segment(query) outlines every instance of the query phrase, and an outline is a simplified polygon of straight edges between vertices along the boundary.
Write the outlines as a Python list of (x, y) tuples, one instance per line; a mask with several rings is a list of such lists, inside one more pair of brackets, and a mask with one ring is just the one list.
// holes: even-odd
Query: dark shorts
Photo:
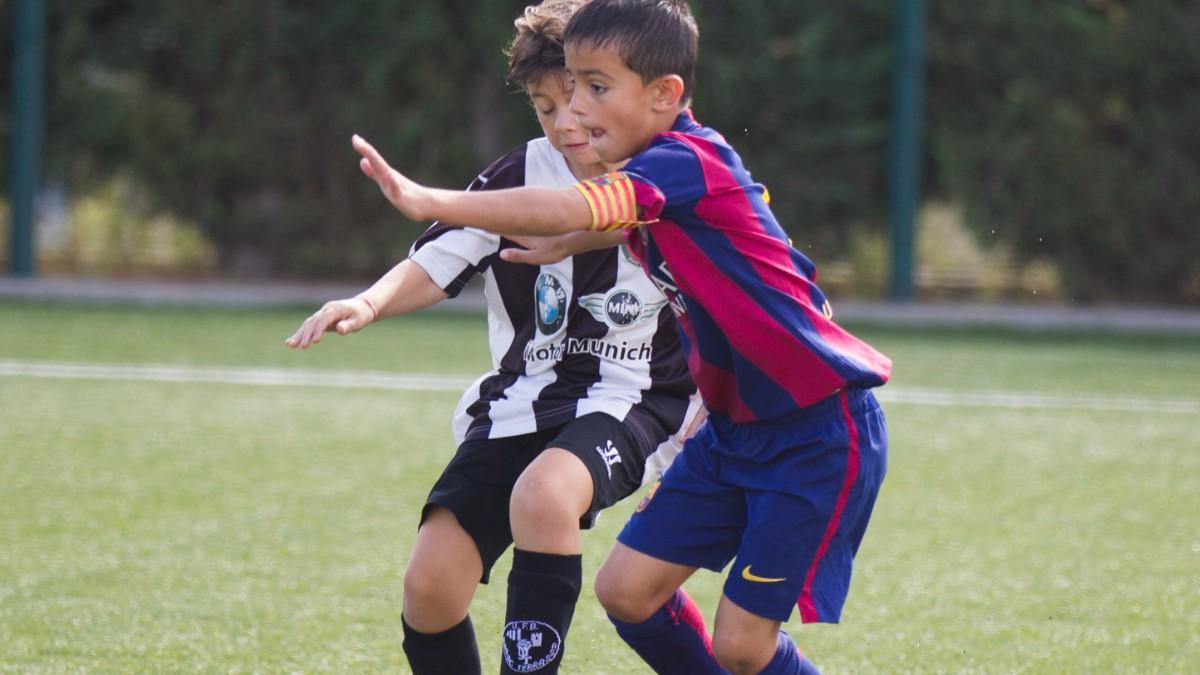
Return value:
[(616, 503), (636, 490), (641, 484), (646, 458), (657, 449), (657, 443), (651, 446), (614, 417), (601, 413), (592, 413), (557, 428), (519, 436), (463, 442), (432, 489), (422, 512), (422, 523), (433, 505), (443, 506), (453, 513), (461, 526), (474, 540), (480, 552), (483, 564), (482, 583), (487, 583), (491, 568), (513, 541), (509, 516), (509, 503), (516, 480), (542, 451), (549, 448), (561, 448), (579, 457), (591, 474), (594, 488), (592, 504), (579, 521), (582, 529), (592, 528), (599, 511)]
[(732, 424), (710, 415), (709, 422), (692, 438), (635, 512), (617, 539), (623, 544), (660, 560), (719, 571), (736, 558), (724, 586), (724, 594), (741, 608), (763, 617), (785, 622), (797, 606), (803, 621), (837, 623), (849, 588), (853, 561), (867, 526), (887, 466), (887, 433), (883, 413), (869, 391), (842, 392), (777, 424)]

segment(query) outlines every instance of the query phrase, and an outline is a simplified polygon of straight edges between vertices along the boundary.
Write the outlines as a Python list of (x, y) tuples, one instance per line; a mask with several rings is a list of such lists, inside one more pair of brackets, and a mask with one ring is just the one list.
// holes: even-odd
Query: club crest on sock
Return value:
[(517, 673), (527, 673), (534, 672), (554, 662), (561, 649), (561, 638), (554, 627), (544, 622), (533, 620), (510, 621), (504, 628), (503, 657), (508, 668)]

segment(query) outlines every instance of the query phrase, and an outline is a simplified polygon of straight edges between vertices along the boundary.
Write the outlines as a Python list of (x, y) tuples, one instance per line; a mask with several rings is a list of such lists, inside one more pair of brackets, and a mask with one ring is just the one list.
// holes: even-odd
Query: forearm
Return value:
[(367, 289), (358, 295), (365, 298), (379, 311), (376, 320), (406, 313), (431, 306), (448, 298), (446, 292), (433, 282), (426, 270), (408, 258), (395, 266)]
[(429, 188), (425, 200), (424, 217), (442, 222), (469, 226), (502, 235), (552, 236), (589, 229), (592, 224), (592, 214), (583, 196), (574, 188), (552, 188), (535, 186), (508, 189), (467, 192)]

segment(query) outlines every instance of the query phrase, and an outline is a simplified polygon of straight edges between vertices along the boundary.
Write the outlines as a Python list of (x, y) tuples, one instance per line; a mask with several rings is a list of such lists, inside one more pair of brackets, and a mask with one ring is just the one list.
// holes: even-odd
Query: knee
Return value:
[[(567, 480), (532, 467), (519, 477), (514, 487), (510, 502), (510, 520), (515, 528), (559, 529), (565, 527), (573, 529), (577, 528), (580, 517), (585, 513), (590, 502), (590, 483), (583, 489), (575, 481)], [(585, 502), (583, 495), (589, 496)]]
[(758, 673), (773, 659), (773, 644), (764, 644), (745, 633), (717, 630), (712, 639), (713, 655), (721, 666), (735, 675), (743, 673)]
[(627, 583), (623, 575), (613, 570), (605, 564), (597, 573), (594, 585), (594, 589), (597, 599), (611, 617), (627, 623), (640, 623), (648, 619), (659, 608), (647, 600), (646, 594), (637, 592), (634, 587)]
[(415, 564), (410, 564), (405, 571), (403, 581), (403, 591), (406, 604), (422, 606), (438, 605), (440, 600), (446, 595), (445, 591), (448, 587), (448, 580), (439, 575), (436, 570), (425, 565)]

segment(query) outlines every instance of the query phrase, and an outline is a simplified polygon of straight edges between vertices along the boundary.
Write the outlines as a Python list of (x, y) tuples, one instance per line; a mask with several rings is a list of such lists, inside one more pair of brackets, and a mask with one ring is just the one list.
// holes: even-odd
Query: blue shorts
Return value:
[(691, 440), (633, 514), (617, 539), (628, 547), (664, 561), (721, 571), (736, 556), (723, 591), (737, 605), (757, 615), (785, 622), (796, 605), (804, 622), (838, 622), (849, 587), (853, 559), (859, 547), (887, 467), (887, 435), (884, 414), (870, 391), (848, 390), (802, 410), (782, 422), (735, 424), (714, 415)]

